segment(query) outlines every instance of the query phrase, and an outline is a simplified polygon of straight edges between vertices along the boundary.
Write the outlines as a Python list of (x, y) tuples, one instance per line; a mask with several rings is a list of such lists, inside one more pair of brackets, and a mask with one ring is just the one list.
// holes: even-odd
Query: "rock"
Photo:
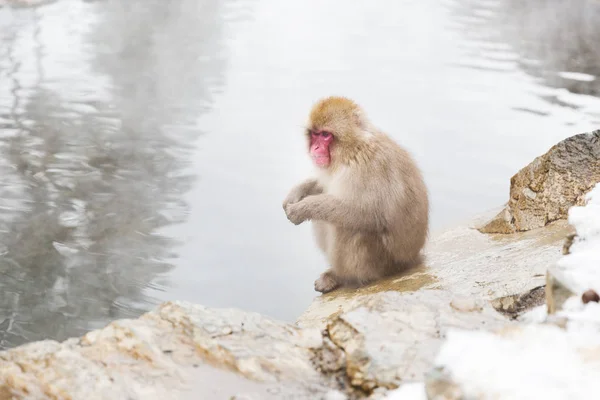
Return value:
[(339, 290), (318, 297), (297, 321), (298, 327), (324, 329), (333, 343), (343, 351), (346, 365), (344, 372), (350, 386), (367, 394), (376, 388), (393, 389), (406, 382), (423, 380), (431, 365), (448, 329), (457, 326), (473, 330), (499, 328), (512, 324), (492, 307), (493, 302), (510, 297), (516, 302), (509, 311), (516, 315), (540, 304), (540, 289), (543, 285), (546, 268), (560, 258), (563, 239), (572, 230), (565, 221), (558, 221), (540, 230), (509, 235), (485, 235), (474, 229), (462, 227), (449, 230), (436, 236), (427, 246), (427, 264), (406, 273), (357, 290)]
[(567, 236), (563, 245), (563, 249), (562, 254), (565, 255), (569, 254), (570, 253), (570, 249), (576, 237), (576, 234), (571, 234)]
[(453, 381), (451, 375), (443, 368), (438, 367), (433, 369), (428, 374), (425, 381), (425, 391), (428, 399), (459, 400), (465, 399), (464, 393), (459, 385)]
[(547, 273), (546, 280), (546, 302), (549, 315), (550, 314), (554, 314), (557, 310), (561, 309), (564, 303), (571, 297), (576, 295), (577, 289), (563, 273), (556, 268), (550, 268)]
[[(545, 276), (548, 266), (555, 264), (560, 257), (563, 239), (573, 230), (566, 221), (557, 221), (540, 230), (506, 235), (483, 235), (475, 229), (464, 227), (453, 228), (437, 235), (427, 244), (426, 265), (400, 275), (357, 290), (339, 290), (317, 297), (297, 321), (297, 326), (324, 329), (328, 321), (344, 313), (360, 307), (368, 303), (370, 298), (381, 292), (391, 291), (406, 295), (421, 290), (432, 289), (449, 291), (448, 303), (438, 305), (445, 308), (453, 300), (454, 306), (470, 308), (465, 303), (476, 302), (472, 306), (477, 308), (479, 303), (495, 300), (509, 296), (522, 296), (545, 284)], [(523, 312), (539, 303), (521, 301), (517, 312)], [(402, 307), (403, 300), (398, 298), (398, 307)]]
[(548, 271), (547, 298), (547, 313), (540, 313), (544, 308), (534, 309), (524, 316), (522, 324), (507, 325), (499, 330), (481, 331), (451, 329), (435, 360), (433, 369), (424, 381), (428, 399), (525, 399), (534, 398), (579, 399), (596, 398), (600, 392), (600, 308), (598, 291), (600, 284), (600, 183), (586, 197), (587, 204), (583, 207), (574, 207), (569, 210), (569, 221), (577, 231), (569, 251)]
[(414, 382), (412, 383), (408, 383), (403, 385), (397, 389), (387, 392), (385, 397), (382, 397), (387, 400), (428, 400), (427, 394), (425, 390), (424, 384), (420, 382)]
[[(517, 230), (514, 225), (513, 221), (513, 217), (508, 205), (505, 209), (504, 209), (484, 226), (478, 229), (483, 233), (502, 233), (504, 234), (515, 233)], [(512, 185), (511, 190), (512, 192)]]
[(322, 338), (319, 330), (301, 329), (256, 314), (233, 310), (218, 310), (180, 302), (169, 302), (135, 320), (118, 320), (103, 329), (91, 332), (79, 339), (70, 339), (62, 343), (51, 341), (36, 342), (0, 353), (0, 393), (15, 399), (33, 398), (114, 399), (194, 398), (226, 398), (236, 395), (240, 398), (323, 398), (331, 389), (326, 380), (314, 367), (312, 361), (316, 349), (322, 347)]
[(451, 308), (458, 311), (465, 312), (477, 312), (483, 310), (483, 306), (476, 300), (472, 298), (458, 297), (451, 300), (450, 304)]
[(346, 359), (346, 373), (352, 385), (369, 393), (376, 387), (397, 388), (402, 382), (421, 379), (432, 364), (437, 350), (441, 344), (448, 327), (462, 327), (466, 329), (497, 328), (504, 326), (508, 323), (489, 304), (483, 305), (478, 312), (466, 312), (457, 310), (450, 306), (453, 296), (449, 292), (438, 290), (425, 290), (412, 293), (385, 292), (374, 294), (360, 307), (339, 316), (330, 321), (327, 327), (330, 339), (344, 351)]
[(327, 335), (323, 341), (323, 347), (316, 353), (315, 362), (321, 372), (329, 374), (334, 374), (343, 370), (346, 365), (346, 359), (344, 351), (335, 345)]
[(498, 311), (512, 318), (517, 318), (526, 311), (532, 309), (545, 303), (545, 286), (539, 286), (521, 294), (511, 295), (498, 298), (492, 301), (493, 307)]
[(285, 323), (270, 319), (259, 314), (234, 310), (214, 309), (186, 304), (182, 306), (178, 303), (166, 303), (154, 313), (147, 314), (145, 318), (168, 322), (183, 333), (187, 333), (194, 346), (204, 359), (211, 361), (240, 373), (244, 376), (258, 381), (272, 382), (301, 379), (303, 381), (319, 382), (320, 378), (312, 366), (313, 350), (322, 346), (322, 337), (318, 330), (300, 330)]
[(583, 204), (585, 195), (596, 183), (600, 182), (600, 129), (589, 133), (579, 134), (568, 138), (555, 145), (545, 154), (539, 157), (511, 178), (510, 197), (506, 208), (479, 230), (485, 233), (511, 233), (529, 230), (542, 227), (553, 221), (566, 218), (568, 209), (573, 206)]

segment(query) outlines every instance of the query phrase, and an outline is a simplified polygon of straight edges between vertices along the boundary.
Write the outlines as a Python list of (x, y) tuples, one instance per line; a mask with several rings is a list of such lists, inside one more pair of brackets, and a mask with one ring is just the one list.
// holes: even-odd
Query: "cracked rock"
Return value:
[(315, 370), (312, 358), (316, 349), (322, 346), (321, 332), (317, 329), (300, 329), (258, 314), (232, 309), (214, 309), (183, 302), (168, 302), (137, 319), (116, 321), (102, 329), (90, 332), (79, 339), (70, 339), (64, 342), (46, 341), (32, 343), (0, 353), (0, 398), (23, 399), (115, 399), (204, 398), (323, 399), (332, 389), (321, 374)]
[(568, 209), (573, 206), (584, 204), (584, 197), (600, 180), (600, 129), (589, 133), (584, 133), (572, 136), (560, 142), (554, 146), (545, 154), (539, 157), (512, 177), (508, 204), (499, 214), (485, 225), (478, 230), (484, 233), (511, 233), (529, 230), (542, 227), (553, 221), (567, 218)]
[(453, 294), (440, 290), (426, 290), (404, 295), (394, 292), (386, 292), (373, 295), (363, 306), (343, 314), (329, 322), (328, 331), (332, 341), (346, 353), (346, 372), (352, 385), (368, 393), (377, 387), (391, 389), (396, 388), (404, 381), (421, 380), (433, 361), (447, 329), (451, 327), (461, 327), (471, 329), (483, 328), (488, 329), (504, 326), (510, 323), (488, 305), (482, 305), (479, 312), (465, 312), (451, 307)]
[(492, 302), (493, 307), (499, 312), (512, 318), (516, 318), (528, 311), (545, 303), (545, 286), (539, 286), (523, 293), (505, 296), (495, 299)]

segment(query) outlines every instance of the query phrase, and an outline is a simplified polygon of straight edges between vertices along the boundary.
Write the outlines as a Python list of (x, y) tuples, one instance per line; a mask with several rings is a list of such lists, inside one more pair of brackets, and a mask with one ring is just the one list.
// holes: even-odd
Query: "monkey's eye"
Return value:
[(324, 131), (309, 130), (309, 134), (310, 133), (312, 137), (317, 137), (322, 136), (323, 139), (328, 140), (332, 138), (333, 136), (330, 132)]

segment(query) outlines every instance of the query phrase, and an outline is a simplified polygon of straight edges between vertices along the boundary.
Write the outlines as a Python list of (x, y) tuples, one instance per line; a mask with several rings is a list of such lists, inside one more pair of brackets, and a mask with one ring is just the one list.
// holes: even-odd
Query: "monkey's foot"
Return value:
[(327, 293), (332, 291), (340, 286), (339, 282), (335, 278), (330, 272), (326, 272), (321, 274), (321, 276), (315, 281), (314, 285), (315, 291), (323, 293)]

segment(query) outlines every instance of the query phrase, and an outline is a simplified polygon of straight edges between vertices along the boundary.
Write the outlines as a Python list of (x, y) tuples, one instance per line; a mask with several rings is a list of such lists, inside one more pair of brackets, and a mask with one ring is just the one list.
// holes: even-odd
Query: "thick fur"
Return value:
[(421, 262), (421, 251), (427, 239), (429, 206), (427, 189), (421, 173), (409, 153), (369, 122), (362, 109), (351, 100), (341, 97), (330, 97), (317, 102), (310, 113), (309, 129), (318, 130), (325, 129), (334, 134), (334, 140), (331, 146), (331, 164), (326, 168), (318, 168), (317, 177), (306, 181), (292, 189), (283, 205), (289, 220), (296, 224), (309, 220), (313, 222), (314, 232), (317, 243), (326, 256), (331, 267), (315, 283), (315, 290), (327, 292), (341, 286), (361, 286), (387, 276), (392, 275)]

